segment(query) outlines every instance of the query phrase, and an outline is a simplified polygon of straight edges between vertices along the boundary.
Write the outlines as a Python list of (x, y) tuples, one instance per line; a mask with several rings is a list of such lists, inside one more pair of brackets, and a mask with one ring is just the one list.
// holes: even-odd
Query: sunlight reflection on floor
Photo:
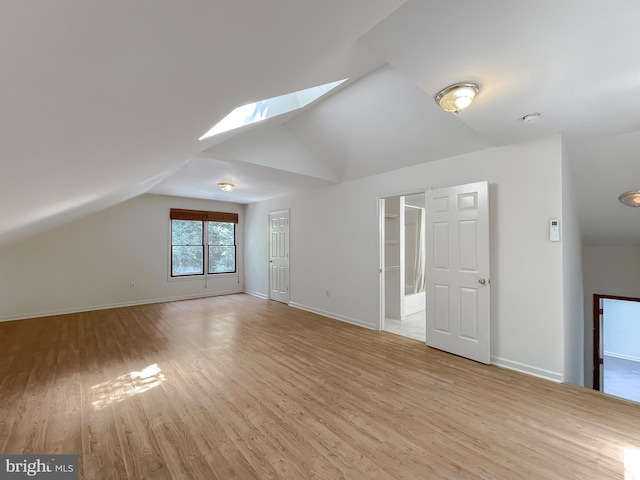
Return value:
[(160, 385), (166, 378), (157, 364), (152, 364), (140, 371), (133, 371), (127, 374), (120, 376), (113, 380), (104, 382), (91, 387), (91, 395), (97, 398), (92, 403), (94, 409), (99, 410), (107, 406), (121, 401), (132, 396), (145, 392)]
[(636, 448), (624, 448), (624, 456), (625, 480), (640, 480), (640, 449)]

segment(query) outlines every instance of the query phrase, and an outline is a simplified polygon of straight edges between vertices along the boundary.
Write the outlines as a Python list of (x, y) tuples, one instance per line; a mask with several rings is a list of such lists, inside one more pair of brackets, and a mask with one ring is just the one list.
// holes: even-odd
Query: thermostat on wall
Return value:
[(560, 231), (559, 220), (550, 220), (550, 235), (549, 240), (552, 242), (559, 242), (560, 240)]

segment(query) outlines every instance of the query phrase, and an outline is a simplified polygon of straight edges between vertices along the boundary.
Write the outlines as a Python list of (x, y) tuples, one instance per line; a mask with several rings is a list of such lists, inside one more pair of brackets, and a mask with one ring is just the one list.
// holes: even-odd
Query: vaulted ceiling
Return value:
[[(640, 237), (640, 210), (621, 206), (616, 199), (622, 191), (640, 188), (640, 116), (639, 3), (634, 1), (588, 2), (573, 0), (532, 2), (452, 0), (326, 0), (319, 2), (293, 0), (179, 1), (165, 0), (90, 2), (75, 0), (11, 0), (0, 4), (0, 245), (91, 213), (146, 192), (248, 203), (486, 148), (525, 141), (561, 132), (575, 178), (578, 212), (587, 245), (638, 245)], [(334, 92), (300, 110), (201, 141), (197, 139), (236, 106), (345, 78), (350, 79)], [(482, 89), (473, 106), (456, 116), (441, 111), (432, 98), (443, 86), (460, 81), (476, 81)], [(239, 187), (225, 195), (215, 185), (227, 179)], [(542, 119), (533, 125), (522, 121), (523, 115), (539, 111)]]

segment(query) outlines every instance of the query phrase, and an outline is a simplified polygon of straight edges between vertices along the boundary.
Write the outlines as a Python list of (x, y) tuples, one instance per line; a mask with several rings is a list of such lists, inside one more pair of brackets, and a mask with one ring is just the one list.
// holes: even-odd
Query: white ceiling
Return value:
[[(145, 192), (248, 203), (482, 149), (562, 132), (575, 179), (579, 215), (586, 245), (640, 245), (640, 211), (619, 205), (616, 197), (625, 190), (640, 188), (640, 162), (634, 161), (640, 146), (640, 63), (638, 59), (640, 3), (632, 0), (515, 2), (506, 0), (415, 0), (233, 1), (205, 0), (186, 3), (173, 0), (88, 2), (65, 0), (8, 0), (0, 5), (0, 136), (0, 243), (5, 243), (85, 215)], [(336, 92), (298, 111), (200, 142), (198, 138), (236, 106), (348, 77), (349, 81)], [(442, 112), (432, 99), (439, 89), (451, 83), (478, 81), (482, 90), (473, 105), (458, 116)], [(521, 117), (534, 111), (542, 114), (540, 123), (524, 124)], [(226, 195), (215, 185), (225, 179), (239, 185)]]

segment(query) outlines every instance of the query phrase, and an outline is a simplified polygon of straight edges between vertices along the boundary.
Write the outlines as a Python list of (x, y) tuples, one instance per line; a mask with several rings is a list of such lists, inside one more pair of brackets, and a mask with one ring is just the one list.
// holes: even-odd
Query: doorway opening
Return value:
[[(425, 300), (424, 317), (424, 340), (428, 346), (486, 364), (490, 364), (490, 287), (489, 184), (486, 180), (469, 184), (425, 190), (424, 194), (425, 226), (423, 238), (419, 243), (424, 249), (424, 260), (420, 262), (424, 269), (423, 278), (423, 293), (419, 293)], [(406, 231), (400, 218), (405, 215), (405, 208), (400, 209), (408, 194), (398, 196), (398, 205), (392, 205), (396, 197), (379, 198), (380, 242), (380, 329), (389, 330), (389, 319), (403, 321), (407, 309), (405, 299), (408, 285), (403, 270), (407, 266), (400, 250), (407, 249), (405, 242)], [(392, 236), (391, 230), (398, 231), (397, 236)]]
[(385, 197), (382, 202), (384, 215), (383, 232), (384, 238), (383, 245), (384, 278), (382, 295), (384, 300), (382, 330), (426, 342), (426, 329), (425, 306), (426, 301), (425, 282), (425, 192)]
[(640, 344), (637, 339), (640, 338), (640, 298), (600, 295), (594, 294), (594, 347), (593, 384), (594, 388), (608, 394), (636, 402), (640, 402)]

